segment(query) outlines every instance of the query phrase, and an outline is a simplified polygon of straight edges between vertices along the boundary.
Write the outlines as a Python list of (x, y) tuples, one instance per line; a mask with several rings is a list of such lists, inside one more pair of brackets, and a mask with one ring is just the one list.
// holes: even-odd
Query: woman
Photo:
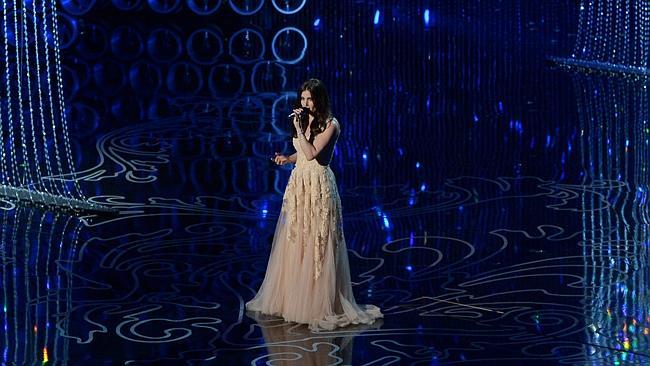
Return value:
[(294, 109), (292, 141), (297, 152), (288, 157), (277, 153), (273, 160), (278, 165), (295, 163), (284, 194), (282, 208), (277, 224), (265, 278), (257, 294), (245, 307), (249, 310), (282, 317), (287, 321), (308, 324), (311, 330), (328, 330), (353, 324), (369, 324), (383, 316), (378, 307), (371, 305), (361, 307), (356, 304), (351, 287), (347, 250), (342, 229), (342, 210), (334, 176), (329, 166), (340, 131), (340, 125), (330, 112), (329, 99), (323, 83), (315, 78), (303, 83), (298, 93), (301, 107), (307, 110), (307, 117), (301, 118), (302, 109)]

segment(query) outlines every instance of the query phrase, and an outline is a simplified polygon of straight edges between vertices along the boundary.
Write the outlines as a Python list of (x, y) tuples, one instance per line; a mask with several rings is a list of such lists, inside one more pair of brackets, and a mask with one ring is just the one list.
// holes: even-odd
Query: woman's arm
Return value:
[(296, 163), (297, 159), (297, 152), (293, 154), (288, 157), (289, 164), (290, 163)]
[(330, 142), (335, 136), (337, 132), (338, 128), (337, 124), (332, 121), (327, 128), (314, 139), (314, 143), (312, 144), (307, 140), (303, 132), (298, 133), (298, 138), (300, 147), (305, 155), (306, 159), (310, 161), (316, 158), (320, 153)]

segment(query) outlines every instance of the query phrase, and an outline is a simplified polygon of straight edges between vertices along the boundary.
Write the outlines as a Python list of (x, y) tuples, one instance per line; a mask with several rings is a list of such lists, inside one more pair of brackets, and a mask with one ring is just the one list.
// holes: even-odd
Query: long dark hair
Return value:
[[(325, 130), (327, 123), (332, 117), (329, 98), (327, 91), (323, 82), (318, 79), (312, 78), (303, 83), (297, 93), (297, 99), (295, 108), (301, 108), (300, 99), (303, 91), (309, 91), (315, 106), (314, 119), (310, 129), (310, 142), (313, 142), (317, 135)], [(309, 122), (308, 116), (300, 120), (302, 132), (305, 132)], [(292, 122), (290, 126), (293, 138), (297, 137), (297, 132)]]

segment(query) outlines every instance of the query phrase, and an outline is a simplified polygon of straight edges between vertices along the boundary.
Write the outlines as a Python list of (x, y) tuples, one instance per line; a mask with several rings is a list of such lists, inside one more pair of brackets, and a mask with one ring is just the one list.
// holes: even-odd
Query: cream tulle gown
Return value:
[(384, 317), (377, 306), (369, 305), (357, 305), (352, 292), (346, 244), (342, 229), (342, 210), (334, 175), (329, 166), (321, 166), (316, 159), (307, 161), (297, 141), (294, 137), (293, 144), (297, 152), (297, 161), (292, 171), (285, 191), (280, 215), (277, 223), (270, 256), (264, 280), (256, 296), (246, 304), (247, 310), (283, 317), (287, 321), (308, 324), (311, 330), (328, 330), (353, 324), (372, 324), (376, 318)]

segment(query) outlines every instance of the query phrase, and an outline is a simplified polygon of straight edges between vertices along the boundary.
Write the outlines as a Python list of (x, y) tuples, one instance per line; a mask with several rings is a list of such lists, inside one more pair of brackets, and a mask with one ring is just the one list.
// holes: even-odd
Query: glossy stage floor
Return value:
[[(650, 364), (650, 327), (648, 247), (648, 94), (645, 82), (559, 70), (546, 63), (548, 55), (568, 55), (576, 36), (575, 2), (554, 1), (552, 8), (527, 7), (528, 2), (508, 1), (521, 7), (445, 3), (435, 14), (435, 29), (422, 26), (420, 7), (404, 5), (392, 14), (417, 19), (409, 26), (361, 4), (348, 13), (324, 12), (321, 25), (313, 21), (318, 9), (309, 10), (310, 47), (305, 59), (296, 66), (286, 65), (293, 76), (283, 90), (291, 91), (300, 79), (316, 75), (327, 82), (343, 130), (332, 164), (340, 189), (356, 301), (380, 306), (386, 317), (374, 325), (310, 333), (304, 326), (245, 313), (244, 303), (253, 296), (262, 280), (290, 166), (276, 167), (267, 159), (276, 151), (291, 151), (285, 118), (294, 94), (265, 90), (232, 95), (192, 96), (166, 95), (169, 104), (164, 117), (89, 126), (71, 116), (79, 182), (93, 201), (118, 209), (120, 214), (76, 217), (21, 207), (3, 210), (1, 289), (4, 301), (0, 345), (4, 364), (95, 365), (523, 365), (587, 365)], [(80, 114), (101, 97), (84, 98), (79, 92), (71, 97)], [(345, 20), (361, 18), (352, 31), (345, 29)]]

